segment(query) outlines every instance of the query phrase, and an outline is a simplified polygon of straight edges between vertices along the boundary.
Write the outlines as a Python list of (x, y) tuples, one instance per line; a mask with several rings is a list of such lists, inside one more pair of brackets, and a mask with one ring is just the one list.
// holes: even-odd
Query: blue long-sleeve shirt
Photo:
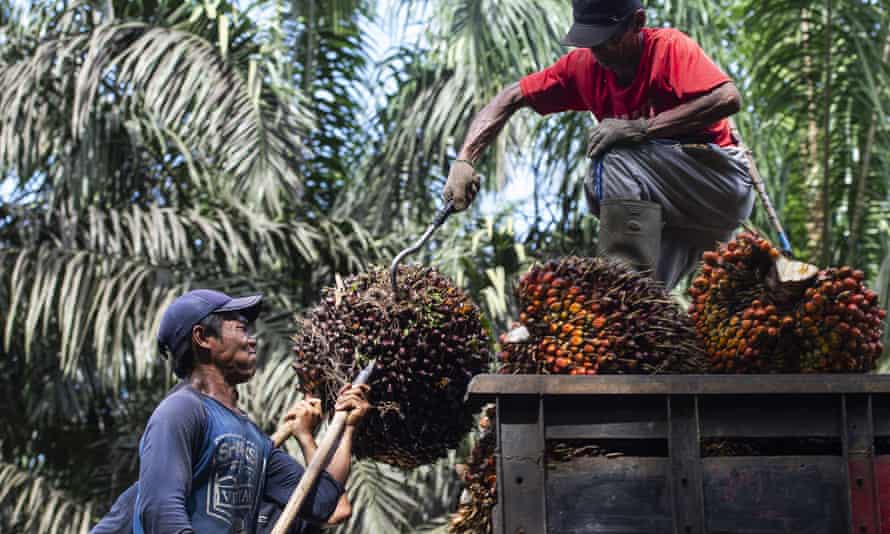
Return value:
[[(270, 439), (244, 416), (229, 409), (217, 401), (187, 386), (174, 390), (157, 408), (150, 419), (140, 444), (140, 478), (135, 486), (121, 495), (109, 514), (90, 533), (97, 534), (122, 532), (145, 533), (259, 533), (271, 528), (274, 523), (269, 516), (276, 516), (286, 503), (303, 473), (303, 468), (282, 450), (273, 448)], [(323, 473), (300, 512), (301, 519), (290, 530), (295, 534), (308, 534), (332, 514), (344, 488), (327, 473)]]

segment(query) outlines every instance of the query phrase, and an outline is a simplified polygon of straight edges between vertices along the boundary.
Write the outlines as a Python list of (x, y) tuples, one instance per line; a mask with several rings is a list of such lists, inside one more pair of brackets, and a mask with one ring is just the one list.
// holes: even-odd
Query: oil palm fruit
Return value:
[[(543, 367), (543, 359), (539, 357), (539, 352), (538, 343), (533, 340), (527, 343), (518, 343), (510, 344), (505, 341), (506, 334), (502, 334), (498, 339), (501, 350), (498, 354), (498, 374), (541, 374)], [(511, 330), (519, 327), (521, 323), (515, 322), (511, 324)]]
[(743, 232), (729, 242), (703, 254), (699, 272), (689, 289), (691, 300), (689, 311), (710, 358), (712, 372), (750, 373), (867, 371), (873, 368), (875, 359), (881, 352), (881, 320), (885, 313), (877, 307), (877, 294), (863, 286), (863, 274), (848, 267), (822, 270), (801, 293), (784, 291), (771, 282), (770, 271), (779, 252), (768, 240), (752, 232)]
[(864, 272), (846, 266), (820, 271), (811, 287), (806, 290), (804, 298), (797, 308), (795, 334), (800, 341), (800, 372), (866, 372), (873, 369), (883, 350), (881, 341), (883, 321), (887, 312), (879, 307), (877, 293), (864, 287)]
[(402, 265), (399, 273), (400, 295), (395, 299), (386, 270), (376, 270), (347, 278), (338, 287), (324, 289), (320, 303), (298, 320), (299, 332), (294, 338), (295, 368), (302, 391), (321, 397), (325, 412), (331, 410), (339, 388), (357, 374), (371, 359), (376, 358), (376, 367), (370, 381), (372, 402), (375, 408), (363, 423), (362, 437), (354, 442), (354, 452), (358, 458), (369, 458), (406, 469), (430, 463), (443, 456), (449, 448), (455, 448), (473, 426), (473, 411), (462, 402), (470, 379), (489, 368), (491, 342), (479, 309), (452, 281), (433, 269)]
[(521, 278), (517, 291), (521, 311), (519, 321), (530, 330), (536, 342), (536, 349), (508, 346), (500, 355), (501, 362), (520, 368), (532, 368), (531, 362), (539, 364), (543, 373), (581, 375), (612, 373), (692, 372), (703, 370), (708, 360), (696, 337), (693, 324), (663, 287), (648, 277), (635, 272), (622, 262), (605, 258), (566, 257), (535, 266)]
[(448, 530), (449, 534), (488, 534), (492, 532), (492, 510), (497, 501), (497, 482), (495, 452), (496, 445), (495, 428), (496, 413), (493, 404), (483, 409), (479, 422), (479, 437), (470, 454), (467, 464), (461, 466), (459, 473), (464, 489), (457, 511), (451, 517)]

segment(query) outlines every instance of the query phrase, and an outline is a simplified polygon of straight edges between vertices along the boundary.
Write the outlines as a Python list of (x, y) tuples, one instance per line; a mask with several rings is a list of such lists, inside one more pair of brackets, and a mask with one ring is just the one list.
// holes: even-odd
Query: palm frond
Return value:
[[(447, 156), (456, 150), (474, 114), (501, 89), (530, 72), (554, 61), (559, 55), (558, 39), (568, 26), (569, 6), (559, 2), (530, 2), (526, 0), (492, 1), (449, 0), (434, 4), (433, 16), (427, 38), (432, 45), (430, 50), (415, 51), (404, 49), (392, 55), (388, 62), (394, 65), (404, 65), (390, 82), (398, 85), (399, 91), (390, 97), (388, 107), (376, 118), (386, 140), (380, 156), (372, 162), (368, 180), (372, 180), (374, 196), (364, 196), (369, 210), (388, 212), (406, 196), (427, 198), (432, 184), (430, 174), (441, 176), (442, 170), (447, 168)], [(508, 165), (503, 151), (493, 160), (496, 179), (488, 184), (502, 183)], [(428, 200), (414, 207), (415, 215), (430, 209)], [(521, 129), (511, 128), (507, 135), (520, 135)]]
[[(126, 107), (128, 113), (135, 116), (146, 115), (167, 129), (174, 131), (201, 160), (237, 177), (246, 191), (256, 200), (275, 200), (276, 188), (289, 192), (284, 198), (293, 202), (300, 186), (296, 170), (302, 148), (300, 140), (312, 123), (292, 105), (280, 101), (274, 93), (263, 86), (263, 78), (267, 74), (257, 62), (251, 62), (246, 77), (227, 63), (214, 44), (189, 32), (168, 28), (156, 28), (140, 22), (131, 22), (100, 27), (91, 36), (86, 56), (77, 76), (72, 127), (75, 137), (86, 128), (97, 99), (101, 97), (100, 85), (112, 74), (119, 93), (127, 94)], [(270, 186), (270, 178), (278, 183)]]
[[(229, 14), (215, 14), (217, 43), (190, 31), (196, 24), (167, 27), (136, 21), (108, 21), (96, 27), (77, 26), (38, 45), (28, 57), (0, 67), (0, 104), (3, 108), (0, 139), (0, 165), (15, 169), (19, 177), (28, 178), (40, 170), (50, 170), (49, 175), (70, 179), (96, 173), (113, 155), (108, 148), (119, 144), (123, 125), (135, 126), (144, 141), (156, 135), (164, 151), (156, 157), (162, 165), (178, 164), (185, 157), (193, 179), (202, 180), (206, 174), (227, 174), (235, 177), (234, 187), (244, 198), (280, 211), (283, 202), (294, 203), (300, 191), (299, 166), (304, 154), (302, 139), (313, 125), (310, 114), (297, 107), (300, 93), (287, 87), (274, 65), (274, 58), (263, 56), (248, 37), (252, 29), (245, 21), (237, 28), (241, 33), (229, 48)], [(169, 17), (175, 23), (181, 15)]]
[(16, 465), (0, 461), (0, 525), (6, 524), (17, 531), (44, 532), (50, 534), (84, 534), (88, 531), (95, 519), (95, 505), (89, 502), (83, 503), (72, 495), (55, 489), (51, 483), (43, 477)]
[[(58, 366), (69, 374), (78, 369), (81, 358), (92, 356), (108, 381), (118, 388), (126, 375), (147, 378), (156, 370), (156, 359), (144, 357), (155, 352), (154, 336), (163, 310), (170, 301), (200, 280), (201, 285), (236, 291), (260, 290), (285, 283), (290, 270), (308, 269), (320, 263), (335, 267), (360, 268), (375, 249), (375, 241), (348, 221), (349, 234), (344, 233), (341, 222), (331, 220), (275, 222), (247, 209), (233, 204), (203, 213), (199, 210), (182, 211), (155, 206), (118, 211), (91, 209), (83, 216), (60, 215), (51, 222), (66, 231), (51, 234), (53, 238), (0, 250), (8, 269), (0, 272), (0, 276), (10, 289), (2, 323), (4, 346), (8, 352), (20, 340), (25, 355), (30, 359), (37, 336), (58, 335)], [(278, 317), (279, 324), (288, 324), (293, 309)], [(269, 302), (273, 310), (287, 302)], [(288, 257), (287, 268), (280, 262)], [(324, 275), (320, 268), (314, 275)]]
[(350, 501), (353, 508), (353, 515), (347, 523), (337, 528), (335, 532), (343, 534), (353, 534), (387, 532), (415, 532), (418, 525), (438, 521), (455, 507), (461, 485), (453, 471), (454, 458), (446, 458), (430, 466), (424, 466), (408, 473), (384, 464), (368, 461), (357, 462), (353, 467), (347, 487)]

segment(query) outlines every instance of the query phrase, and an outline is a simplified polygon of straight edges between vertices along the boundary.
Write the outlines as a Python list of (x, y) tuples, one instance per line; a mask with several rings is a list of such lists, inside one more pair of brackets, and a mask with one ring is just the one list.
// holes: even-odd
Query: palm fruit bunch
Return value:
[(340, 387), (351, 380), (372, 359), (376, 359), (375, 370), (370, 379), (371, 399), (375, 408), (363, 422), (362, 435), (352, 446), (357, 457), (378, 460), (406, 470), (429, 463), (445, 455), (448, 448), (455, 448), (473, 426), (473, 412), (462, 400), (472, 377), (489, 369), (491, 343), (479, 309), (454, 283), (434, 269), (402, 266), (399, 271), (399, 295), (393, 294), (388, 271), (376, 270), (350, 277), (323, 292), (321, 302), (299, 320), (299, 333), (294, 337), (295, 369), (303, 392), (321, 398), (324, 409), (330, 412)]
[(636, 272), (622, 262), (605, 258), (565, 257), (535, 266), (521, 278), (517, 291), (521, 311), (519, 320), (531, 333), (536, 343), (532, 348), (508, 345), (500, 355), (501, 363), (514, 367), (531, 368), (530, 361), (539, 364), (543, 373), (581, 375), (618, 373), (691, 372), (701, 371), (707, 362), (691, 322), (664, 288), (647, 276)]
[[(500, 374), (541, 374), (542, 370), (543, 359), (538, 357), (539, 351), (539, 347), (537, 343), (506, 343), (506, 332), (499, 337), (499, 343), (501, 350), (498, 354), (498, 360), (499, 364), (497, 372)], [(519, 327), (521, 323), (513, 322), (510, 327), (511, 330)]]
[(821, 270), (815, 279), (801, 284), (777, 284), (774, 280), (774, 263), (781, 253), (769, 241), (753, 232), (742, 232), (731, 241), (703, 254), (700, 269), (689, 290), (692, 301), (688, 309), (710, 358), (710, 372), (751, 373), (853, 371), (866, 371), (873, 368), (875, 358), (881, 354), (880, 333), (884, 311), (877, 307), (877, 294), (863, 286), (864, 273), (847, 268)]
[(883, 322), (887, 312), (879, 307), (877, 293), (865, 287), (863, 283), (865, 276), (863, 272), (849, 267), (821, 270), (813, 285), (805, 291), (804, 298), (796, 310), (797, 323), (794, 332), (800, 341), (799, 363), (801, 372), (866, 372), (873, 369), (883, 350), (881, 339)]
[(459, 466), (458, 473), (465, 487), (457, 510), (450, 519), (448, 533), (453, 534), (488, 534), (492, 532), (492, 510), (497, 501), (497, 482), (495, 452), (496, 445), (495, 426), (495, 405), (485, 407), (479, 421), (479, 438), (472, 450), (467, 464)]
[(688, 291), (693, 300), (688, 309), (710, 357), (710, 372), (784, 372), (792, 364), (793, 340), (791, 336), (795, 321), (793, 303), (771, 298), (773, 294), (767, 290), (766, 281), (779, 252), (769, 241), (750, 232), (742, 232), (734, 239), (714, 250), (703, 253), (700, 271)]

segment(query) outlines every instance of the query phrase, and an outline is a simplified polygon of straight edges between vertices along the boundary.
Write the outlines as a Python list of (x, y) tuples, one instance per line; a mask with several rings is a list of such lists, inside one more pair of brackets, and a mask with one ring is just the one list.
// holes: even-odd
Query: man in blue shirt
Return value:
[[(270, 439), (237, 408), (237, 385), (250, 379), (256, 371), (256, 340), (247, 329), (259, 312), (261, 295), (233, 298), (216, 291), (196, 290), (177, 298), (163, 314), (158, 339), (162, 351), (174, 357), (174, 370), (184, 383), (165, 398), (153, 412), (140, 443), (140, 475), (137, 484), (118, 499), (108, 518), (120, 523), (132, 508), (132, 533), (237, 533), (252, 534), (270, 527), (268, 515), (284, 506), (303, 473), (303, 468), (282, 450), (274, 447)], [(336, 453), (300, 512), (300, 522), (290, 532), (310, 532), (311, 525), (324, 523), (334, 511), (348, 476), (355, 425), (368, 413), (367, 387), (344, 387), (334, 408), (348, 412), (347, 429)], [(92, 532), (109, 532), (102, 522)]]

